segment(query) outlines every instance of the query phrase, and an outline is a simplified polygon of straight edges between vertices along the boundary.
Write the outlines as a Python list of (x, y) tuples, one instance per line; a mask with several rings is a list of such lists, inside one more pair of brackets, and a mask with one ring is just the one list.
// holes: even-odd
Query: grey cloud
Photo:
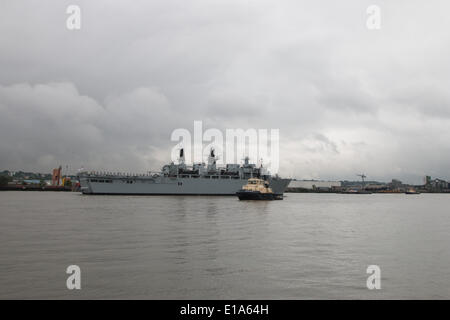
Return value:
[[(58, 164), (113, 170), (139, 170), (156, 169), (169, 158), (171, 131), (179, 127), (192, 130), (193, 120), (204, 120), (204, 128), (279, 128), (281, 136), (281, 173), (298, 177), (352, 179), (356, 172), (365, 171), (371, 178), (388, 180), (393, 177), (420, 183), (422, 174), (428, 173), (449, 179), (450, 99), (445, 85), (450, 81), (450, 64), (447, 57), (450, 50), (450, 23), (445, 14), (450, 7), (447, 1), (433, 1), (433, 6), (417, 1), (401, 2), (379, 1), (382, 11), (382, 30), (368, 31), (365, 24), (368, 1), (236, 1), (105, 1), (2, 1), (0, 16), (0, 135), (0, 168), (48, 171)], [(69, 4), (79, 4), (82, 10), (82, 30), (69, 32), (65, 27), (66, 8)]]
[(166, 97), (155, 88), (138, 88), (130, 92), (108, 97), (102, 105), (93, 99), (80, 94), (72, 83), (52, 83), (32, 86), (28, 84), (22, 84), (0, 87), (0, 111), (2, 115), (0, 123), (1, 144), (1, 162), (8, 164), (13, 169), (27, 168), (31, 170), (30, 165), (36, 169), (45, 170), (59, 164), (70, 164), (73, 169), (88, 165), (92, 168), (99, 167), (112, 170), (114, 165), (124, 170), (129, 165), (134, 169), (145, 170), (153, 158), (153, 148), (162, 147), (165, 140), (162, 135), (170, 133), (165, 128), (164, 122), (171, 119), (176, 123), (178, 114), (172, 112)]

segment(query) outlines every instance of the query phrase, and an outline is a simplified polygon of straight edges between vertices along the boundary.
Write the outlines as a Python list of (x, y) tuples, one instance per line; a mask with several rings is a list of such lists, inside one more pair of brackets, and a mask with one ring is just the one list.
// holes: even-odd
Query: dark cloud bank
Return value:
[[(386, 180), (393, 178), (419, 183), (425, 173), (450, 179), (450, 61), (450, 22), (446, 16), (450, 8), (448, 1), (376, 1), (382, 10), (382, 28), (374, 32), (366, 28), (366, 9), (372, 2), (362, 1), (194, 1), (2, 1), (0, 15), (0, 169), (21, 169), (47, 172), (59, 164), (79, 168), (132, 171), (154, 170), (169, 159), (174, 142), (170, 142), (170, 133), (177, 128), (193, 129), (193, 120), (203, 120), (205, 128), (280, 128), (281, 174), (299, 178), (356, 179), (356, 172), (365, 172), (373, 179)], [(78, 32), (65, 29), (66, 6), (77, 3), (82, 9), (82, 28)]]

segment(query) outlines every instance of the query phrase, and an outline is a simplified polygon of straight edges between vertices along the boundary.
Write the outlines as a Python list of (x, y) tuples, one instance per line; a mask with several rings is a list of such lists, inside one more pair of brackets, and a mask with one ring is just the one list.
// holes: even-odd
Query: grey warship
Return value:
[(217, 167), (214, 149), (211, 149), (208, 158), (208, 163), (199, 163), (189, 166), (185, 164), (184, 150), (180, 148), (178, 164), (172, 163), (163, 166), (160, 172), (149, 172), (145, 174), (126, 174), (106, 172), (79, 172), (78, 177), (82, 193), (91, 195), (206, 195), (235, 196), (237, 191), (241, 189), (247, 182), (249, 178), (260, 178), (269, 182), (270, 187), (277, 196), (281, 198), (290, 180), (270, 175), (263, 166), (258, 167), (250, 162), (247, 156), (242, 164), (228, 164), (224, 167)]

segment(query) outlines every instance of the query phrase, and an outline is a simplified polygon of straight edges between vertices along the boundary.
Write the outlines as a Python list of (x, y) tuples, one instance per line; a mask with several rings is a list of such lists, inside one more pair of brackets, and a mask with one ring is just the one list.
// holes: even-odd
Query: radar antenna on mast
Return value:
[(248, 156), (244, 156), (242, 157), (244, 158), (240, 159), (244, 161), (244, 165), (246, 166), (249, 165), (250, 157)]
[(179, 164), (184, 164), (185, 162), (184, 148), (182, 146), (179, 151)]

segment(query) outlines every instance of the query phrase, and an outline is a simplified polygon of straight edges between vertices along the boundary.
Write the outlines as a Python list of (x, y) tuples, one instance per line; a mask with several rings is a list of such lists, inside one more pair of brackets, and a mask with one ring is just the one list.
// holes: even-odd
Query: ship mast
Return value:
[(216, 170), (216, 161), (217, 159), (215, 155), (215, 151), (214, 148), (211, 147), (209, 156), (208, 157), (208, 164), (207, 171), (210, 172), (215, 172)]
[(184, 149), (182, 148), (180, 149), (179, 158), (179, 165), (184, 165), (185, 163)]

